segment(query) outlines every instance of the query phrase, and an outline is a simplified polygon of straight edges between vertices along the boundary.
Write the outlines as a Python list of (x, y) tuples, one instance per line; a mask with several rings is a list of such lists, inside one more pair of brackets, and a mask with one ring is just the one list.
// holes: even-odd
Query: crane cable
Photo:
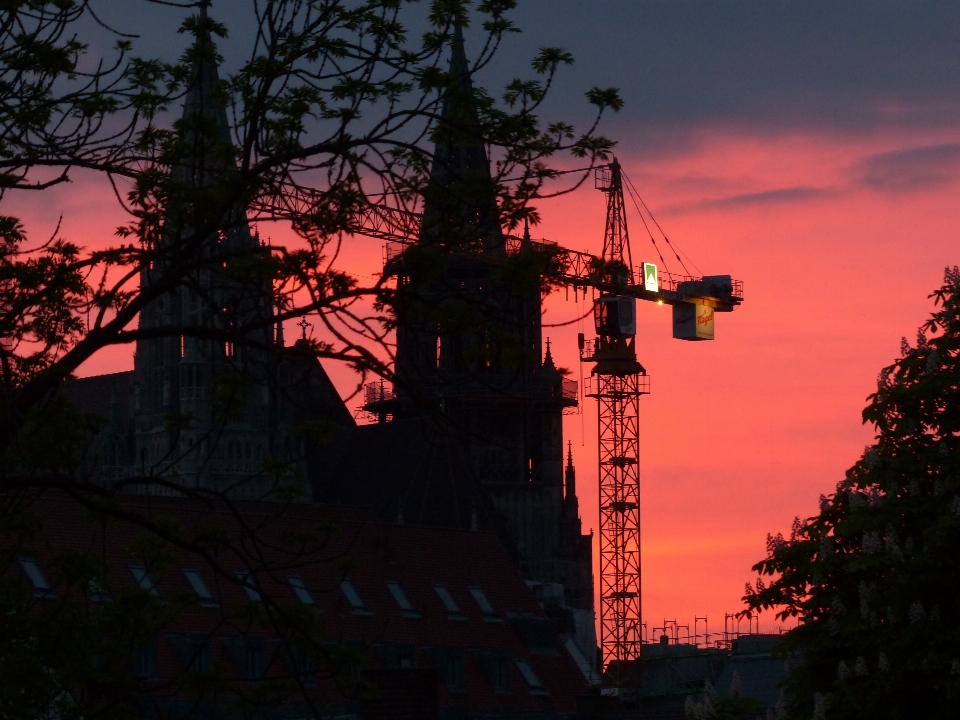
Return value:
[(678, 253), (678, 249), (691, 263), (698, 274), (702, 275), (702, 272), (690, 256), (686, 253), (679, 246), (672, 242), (647, 206), (626, 173), (622, 173), (627, 180), (628, 188), (632, 194), (635, 194), (637, 199), (649, 215), (651, 219), (656, 226), (686, 272), (689, 275), (692, 275)]
[[(627, 188), (627, 192), (634, 204), (638, 212), (638, 214), (657, 253), (663, 265), (665, 271), (669, 273), (669, 269), (667, 263), (662, 254), (657, 243), (635, 198), (628, 184)], [(625, 175), (621, 170), (621, 175), (625, 177)], [(629, 179), (626, 180), (629, 184)]]

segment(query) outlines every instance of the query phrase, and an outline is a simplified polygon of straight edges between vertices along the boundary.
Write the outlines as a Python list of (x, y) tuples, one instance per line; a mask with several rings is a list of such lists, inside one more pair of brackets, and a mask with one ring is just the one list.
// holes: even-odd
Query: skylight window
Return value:
[(295, 575), (288, 575), (287, 579), (290, 585), (300, 602), (306, 605), (314, 605), (314, 601), (310, 593), (306, 588), (302, 577)]
[(497, 615), (493, 607), (479, 586), (473, 585), (467, 588), (473, 598), (484, 617), (484, 620), (488, 622), (501, 622), (501, 620)]
[(197, 596), (201, 605), (215, 607), (219, 605), (204, 581), (202, 576), (199, 571), (192, 569), (184, 569), (183, 571), (186, 578), (192, 589)]
[(35, 597), (42, 598), (46, 598), (53, 597), (50, 586), (38, 564), (31, 558), (25, 557), (21, 557), (18, 562), (33, 587)]
[(514, 662), (533, 694), (545, 694), (545, 691), (540, 681), (526, 659), (520, 658), (515, 658)]
[(400, 609), (402, 614), (406, 617), (417, 618), (422, 617), (415, 610), (400, 584), (396, 581), (385, 581), (387, 587)]
[(354, 615), (355, 614), (366, 615), (371, 614), (354, 586), (349, 580), (344, 579), (339, 582), (340, 588), (348, 602)]
[(466, 620), (466, 617), (461, 610), (446, 586), (441, 583), (434, 583), (433, 587), (439, 599), (449, 614), (449, 619)]
[(252, 602), (262, 602), (262, 598), (259, 592), (256, 588), (253, 582), (252, 576), (248, 573), (240, 571), (234, 574), (240, 580), (243, 588), (248, 598)]
[(156, 597), (160, 595), (159, 594), (153, 582), (147, 572), (146, 568), (139, 566), (128, 566), (128, 568), (135, 581), (140, 588), (148, 591), (152, 595)]

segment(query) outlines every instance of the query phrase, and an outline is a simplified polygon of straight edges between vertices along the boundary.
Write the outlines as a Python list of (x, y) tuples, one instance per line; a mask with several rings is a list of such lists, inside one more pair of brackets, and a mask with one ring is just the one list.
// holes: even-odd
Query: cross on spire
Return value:
[(312, 327), (312, 323), (309, 323), (304, 316), (296, 325), (302, 329), (302, 339), (305, 340), (307, 339), (307, 328)]

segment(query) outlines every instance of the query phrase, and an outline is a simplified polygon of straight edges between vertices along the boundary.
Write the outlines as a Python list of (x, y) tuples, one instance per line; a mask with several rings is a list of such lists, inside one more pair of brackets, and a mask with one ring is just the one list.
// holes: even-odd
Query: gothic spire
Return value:
[(524, 217), (524, 230), (521, 242), (521, 249), (524, 251), (530, 250), (532, 243), (529, 227), (529, 222), (527, 217)]
[(470, 67), (466, 56), (462, 28), (457, 21), (453, 30), (449, 68), (451, 83), (444, 92), (440, 116), (434, 132), (435, 147), (429, 185), (425, 194), (424, 223), (421, 240), (427, 242), (471, 243), (479, 240), (485, 245), (502, 245), (495, 193), (474, 94)]
[(193, 74), (184, 100), (183, 113), (180, 122), (187, 145), (184, 172), (188, 173), (188, 181), (196, 187), (208, 184), (211, 176), (219, 173), (232, 162), (232, 139), (218, 72), (217, 49), (208, 27), (209, 21), (207, 10), (209, 0), (200, 3), (199, 14), (200, 29), (191, 52), (193, 56)]
[(458, 18), (454, 24), (454, 33), (451, 45), (450, 73), (456, 76), (469, 85), (472, 84), (469, 75), (469, 64), (466, 57), (464, 42), (461, 23)]
[(560, 376), (552, 356), (550, 338), (546, 339), (546, 351), (539, 372), (542, 377), (552, 383), (559, 382)]
[(567, 463), (565, 471), (565, 498), (568, 503), (576, 503), (576, 484), (575, 471), (572, 454), (572, 442), (568, 441), (568, 448)]

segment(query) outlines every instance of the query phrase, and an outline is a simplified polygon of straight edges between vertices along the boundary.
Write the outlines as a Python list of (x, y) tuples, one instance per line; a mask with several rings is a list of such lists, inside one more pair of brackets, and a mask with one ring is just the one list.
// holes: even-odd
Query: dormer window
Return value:
[(434, 583), (433, 586), (435, 592), (448, 613), (448, 618), (452, 620), (466, 621), (466, 617), (445, 585), (441, 583)]
[(303, 579), (298, 575), (288, 575), (287, 578), (289, 584), (300, 602), (306, 605), (314, 606), (314, 601), (311, 595), (305, 586)]
[(344, 579), (338, 583), (343, 594), (351, 608), (352, 613), (356, 615), (369, 615), (373, 614), (367, 608), (361, 597), (350, 580)]
[(214, 597), (204, 581), (202, 576), (198, 570), (192, 569), (184, 569), (183, 572), (192, 589), (197, 596), (201, 605), (205, 607), (219, 607), (219, 603)]
[(548, 694), (532, 668), (526, 659), (520, 658), (516, 658), (514, 662), (520, 673), (529, 687), (531, 694), (542, 695)]
[(385, 583), (392, 596), (400, 609), (403, 616), (410, 618), (421, 618), (420, 614), (416, 612), (413, 606), (399, 582), (395, 581), (386, 581)]
[(149, 576), (145, 567), (141, 566), (127, 566), (138, 587), (147, 591), (154, 596), (158, 598), (159, 594), (152, 580)]
[(485, 621), (490, 622), (503, 622), (497, 615), (491, 604), (480, 587), (475, 585), (470, 585), (468, 590), (483, 615)]
[(259, 592), (253, 582), (252, 576), (248, 573), (244, 572), (237, 572), (235, 575), (241, 583), (245, 593), (250, 601), (259, 603), (262, 602), (262, 598)]
[(38, 564), (32, 558), (26, 557), (22, 557), (17, 561), (33, 588), (34, 597), (41, 598), (50, 598), (54, 597), (50, 586)]

